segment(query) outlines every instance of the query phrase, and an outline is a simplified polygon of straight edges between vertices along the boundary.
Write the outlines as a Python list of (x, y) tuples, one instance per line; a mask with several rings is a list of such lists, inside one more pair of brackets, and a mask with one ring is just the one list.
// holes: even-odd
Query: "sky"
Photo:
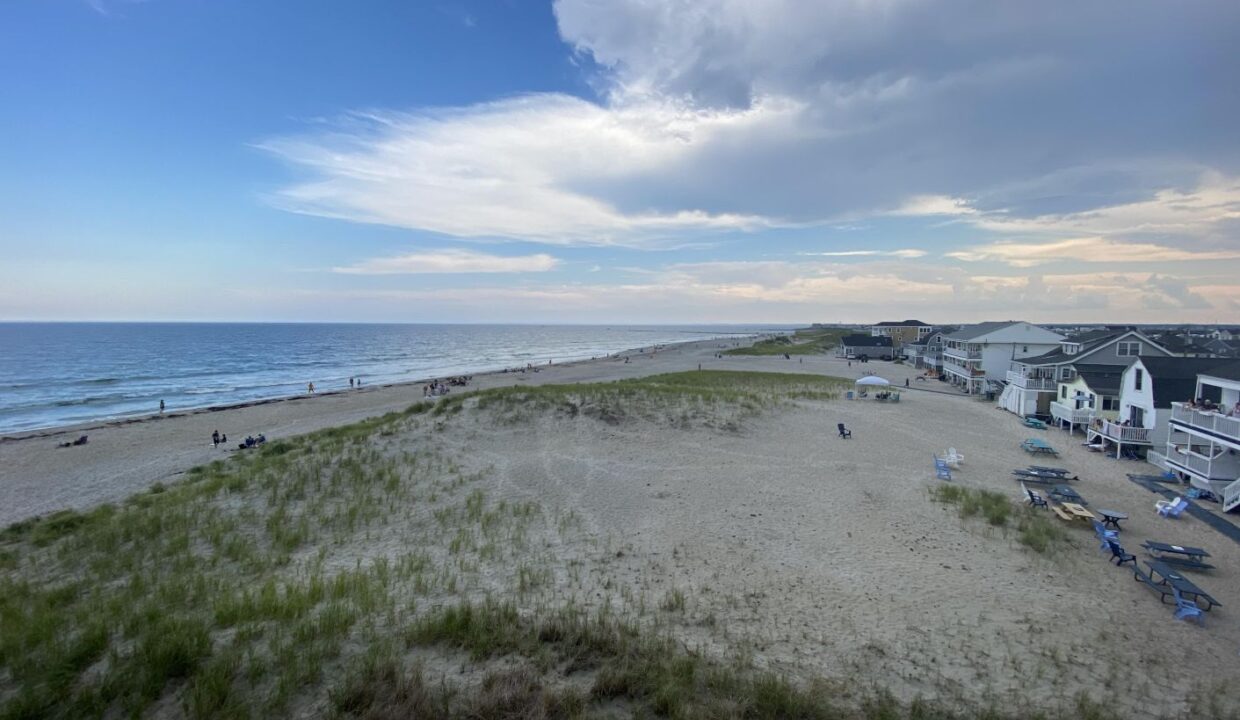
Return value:
[(997, 3), (992, 0), (365, 0), (6, 0), (0, 4), (0, 320), (718, 323), (873, 322), (914, 317), (932, 323), (1019, 319), (1037, 322), (1240, 322), (1240, 5), (1230, 0)]

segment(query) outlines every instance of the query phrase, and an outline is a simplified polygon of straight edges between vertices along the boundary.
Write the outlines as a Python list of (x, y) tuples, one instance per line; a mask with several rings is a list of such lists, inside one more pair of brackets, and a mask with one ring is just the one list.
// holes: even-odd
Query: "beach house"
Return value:
[[(1070, 427), (1081, 422), (1082, 409), (1076, 407), (1076, 388), (1066, 389), (1062, 385), (1072, 383), (1077, 375), (1076, 365), (1113, 366), (1116, 384), (1119, 372), (1140, 355), (1168, 356), (1173, 353), (1135, 329), (1119, 328), (1094, 330), (1076, 334), (1062, 340), (1058, 348), (1043, 354), (1015, 361), (1005, 379), (1007, 385), (1002, 396), (1001, 406), (1021, 416), (1051, 416), (1056, 423)], [(1111, 397), (1114, 405), (1118, 405), (1118, 387), (1112, 387), (1095, 367), (1093, 381), (1107, 386), (1110, 395), (1101, 395), (1096, 389), (1078, 388), (1088, 396), (1091, 392), (1096, 397)], [(1093, 409), (1100, 410), (1105, 401), (1099, 401)]]
[(906, 344), (921, 341), (933, 331), (933, 326), (918, 320), (905, 320), (903, 321), (887, 321), (881, 322), (871, 327), (871, 335), (877, 337), (888, 337), (892, 339), (893, 345), (897, 350)]
[(1240, 360), (1225, 360), (1197, 372), (1191, 395), (1179, 398), (1170, 402), (1169, 424), (1164, 453), (1150, 452), (1151, 460), (1199, 488), (1210, 491), (1222, 499), (1224, 512), (1240, 508)]
[(836, 351), (836, 356), (851, 359), (879, 359), (890, 360), (895, 358), (892, 337), (856, 334), (842, 336)]
[(943, 371), (952, 384), (971, 394), (984, 392), (990, 386), (998, 386), (1005, 381), (1014, 361), (1047, 353), (1058, 348), (1063, 336), (1026, 322), (1014, 321), (1002, 321), (966, 325), (943, 336)]
[(1073, 375), (1070, 379), (1059, 381), (1057, 398), (1049, 404), (1053, 422), (1071, 432), (1078, 428), (1084, 431), (1095, 418), (1117, 421), (1120, 407), (1120, 389), (1125, 366), (1115, 365), (1074, 363), (1072, 367)]
[(902, 349), (905, 360), (915, 368), (940, 371), (942, 364), (943, 342), (946, 330), (934, 330), (915, 342), (905, 344)]
[[(1172, 403), (1193, 398), (1197, 388), (1197, 374), (1220, 364), (1218, 359), (1140, 356), (1126, 368), (1121, 379), (1119, 412), (1114, 420), (1095, 418), (1089, 425), (1087, 436), (1090, 444), (1101, 444), (1114, 449), (1116, 456), (1165, 447), (1167, 439)], [(1146, 454), (1146, 458), (1159, 465), (1159, 456)]]

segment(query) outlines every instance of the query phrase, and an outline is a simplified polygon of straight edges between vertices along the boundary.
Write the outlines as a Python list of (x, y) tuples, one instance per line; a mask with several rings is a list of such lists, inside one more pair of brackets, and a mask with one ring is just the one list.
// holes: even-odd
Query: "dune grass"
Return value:
[(729, 349), (723, 352), (724, 355), (743, 356), (769, 356), (826, 354), (836, 347), (842, 337), (853, 331), (833, 328), (808, 328), (799, 330), (790, 336), (780, 336), (758, 341), (749, 346)]
[(991, 526), (1001, 528), (1014, 528), (1019, 542), (1037, 553), (1046, 554), (1071, 543), (1069, 537), (1061, 527), (1050, 520), (1046, 512), (1040, 512), (1021, 503), (1015, 503), (1002, 493), (981, 489), (974, 489), (944, 483), (931, 486), (930, 493), (933, 500), (956, 507), (961, 518), (981, 517)]

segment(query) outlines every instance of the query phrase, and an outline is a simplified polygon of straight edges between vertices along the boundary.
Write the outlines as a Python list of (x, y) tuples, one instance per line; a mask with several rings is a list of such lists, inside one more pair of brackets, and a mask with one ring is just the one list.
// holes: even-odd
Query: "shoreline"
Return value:
[[(232, 403), (186, 408), (164, 413), (152, 413), (112, 418), (105, 418), (77, 423), (24, 430), (0, 434), (0, 445), (38, 439), (43, 439), (97, 430), (154, 422), (166, 419), (181, 418), (315, 398), (349, 395), (423, 385), (439, 378), (460, 376), (454, 373), (371, 385), (360, 388), (334, 389), (312, 394), (306, 393), (248, 400)], [(703, 343), (725, 341), (753, 342), (766, 334), (752, 334), (683, 341), (628, 348), (603, 356), (572, 359), (559, 363), (532, 366), (541, 370), (548, 367), (572, 367), (587, 363), (599, 363), (619, 358), (636, 356), (654, 348), (671, 349)], [(475, 372), (468, 375), (475, 380), (524, 372), (505, 368)]]

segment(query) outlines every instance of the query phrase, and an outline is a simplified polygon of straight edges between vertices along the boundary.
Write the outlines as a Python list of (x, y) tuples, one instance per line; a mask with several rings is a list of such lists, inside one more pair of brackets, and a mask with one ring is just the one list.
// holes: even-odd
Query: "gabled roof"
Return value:
[(1018, 323), (1020, 321), (992, 321), (963, 326), (947, 335), (950, 339), (968, 341), (991, 333), (1001, 329)]
[(904, 321), (885, 321), (877, 323), (874, 327), (932, 327), (928, 324), (917, 320), (906, 320)]
[(849, 347), (893, 347), (892, 339), (887, 336), (876, 336), (857, 334), (843, 336), (841, 339), (841, 344)]
[(1093, 343), (1103, 339), (1121, 334), (1127, 331), (1119, 331), (1107, 329), (1097, 329), (1078, 333), (1068, 336), (1064, 342), (1068, 342), (1085, 345)]
[(1097, 394), (1115, 396), (1119, 395), (1122, 382), (1122, 374), (1126, 367), (1114, 365), (1080, 364), (1074, 366), (1078, 376), (1091, 389)]
[[(1015, 362), (1036, 366), (1055, 365), (1069, 363), (1074, 363), (1078, 360), (1084, 360), (1089, 354), (1126, 336), (1134, 335), (1140, 338), (1144, 342), (1149, 342), (1161, 349), (1171, 351), (1162, 344), (1136, 330), (1125, 330), (1121, 331), (1095, 331), (1063, 341), (1082, 344), (1082, 349), (1074, 354), (1067, 354), (1061, 350), (1055, 350), (1036, 356), (1019, 359)], [(1091, 337), (1087, 340), (1082, 340), (1086, 335)], [(1124, 366), (1130, 363), (1126, 362)]]
[(1218, 365), (1207, 370), (1200, 371), (1200, 374), (1227, 380), (1240, 381), (1240, 360), (1221, 360), (1215, 359)]
[(1216, 358), (1198, 358), (1141, 356), (1139, 359), (1148, 372), (1153, 383), (1155, 408), (1168, 408), (1171, 402), (1194, 399), (1198, 374), (1210, 374), (1210, 370), (1230, 364), (1233, 361), (1221, 361)]

